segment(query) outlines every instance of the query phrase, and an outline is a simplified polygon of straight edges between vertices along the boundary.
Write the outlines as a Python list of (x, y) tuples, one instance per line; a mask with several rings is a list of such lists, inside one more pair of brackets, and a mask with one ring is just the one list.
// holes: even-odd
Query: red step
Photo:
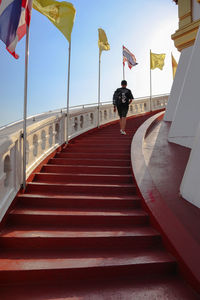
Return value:
[(49, 160), (48, 164), (65, 165), (79, 165), (92, 166), (96, 167), (97, 166), (126, 166), (126, 167), (131, 165), (131, 161), (130, 160), (114, 159), (110, 160), (112, 159), (91, 159), (65, 158), (53, 158)]
[(93, 252), (67, 251), (49, 251), (44, 253), (33, 251), (23, 252), (5, 252), (0, 259), (0, 280), (1, 284), (6, 284), (9, 282), (15, 282), (15, 284), (30, 283), (30, 282), (39, 283), (49, 282), (47, 284), (56, 284), (60, 281), (75, 280), (80, 280), (92, 278), (122, 278), (125, 276), (140, 276), (143, 274), (151, 276), (152, 273), (156, 273), (160, 275), (165, 274), (172, 274), (175, 270), (176, 264), (173, 258), (163, 250), (158, 249), (147, 249), (143, 250), (136, 250), (125, 253), (117, 251), (99, 251)]
[(129, 154), (130, 156), (130, 145), (126, 147), (122, 146), (123, 147), (105, 147), (105, 146), (101, 148), (99, 146), (91, 147), (93, 146), (89, 147), (83, 146), (82, 145), (78, 147), (76, 146), (66, 147), (63, 151), (63, 152), (74, 153), (78, 152), (78, 153), (82, 152), (83, 153), (93, 153), (97, 152), (106, 153), (116, 153), (116, 152), (122, 155), (125, 154)]
[(34, 182), (51, 183), (89, 183), (114, 184), (121, 183), (121, 184), (125, 183), (129, 183), (133, 182), (132, 175), (111, 175), (99, 174), (101, 175), (95, 174), (73, 174), (67, 173), (63, 174), (55, 173), (35, 173), (34, 180)]
[(26, 188), (26, 193), (45, 195), (61, 195), (65, 194), (84, 195), (95, 195), (102, 196), (115, 195), (119, 196), (126, 195), (124, 196), (131, 195), (135, 195), (136, 193), (136, 186), (133, 184), (89, 184), (91, 183), (85, 184), (79, 184), (73, 183), (63, 184), (49, 183), (29, 182)]
[(50, 196), (33, 194), (22, 194), (18, 196), (18, 206), (21, 207), (31, 208), (35, 207), (64, 208), (89, 208), (94, 207), (92, 208), (106, 209), (110, 208), (111, 209), (116, 209), (123, 208), (121, 209), (138, 208), (141, 206), (141, 201), (138, 195), (117, 197), (111, 196), (103, 197), (105, 196), (95, 196), (87, 195), (89, 196), (75, 195), (65, 195), (61, 196), (53, 195)]
[(101, 159), (115, 159), (126, 160), (130, 160), (130, 156), (129, 152), (128, 154), (108, 153), (97, 152), (93, 153), (75, 152), (57, 152), (54, 158), (81, 158), (88, 159), (86, 158)]
[(71, 210), (52, 209), (32, 208), (14, 208), (10, 213), (8, 217), (8, 222), (11, 224), (15, 224), (29, 226), (35, 226), (38, 224), (45, 226), (52, 226), (52, 225), (60, 227), (61, 226), (108, 226), (112, 227), (121, 225), (122, 226), (139, 225), (143, 225), (147, 224), (149, 220), (147, 215), (144, 211), (139, 209), (127, 210), (122, 210), (122, 209), (118, 211), (114, 210), (98, 210)]
[(83, 143), (83, 144), (87, 143), (88, 144), (93, 143), (95, 145), (100, 143), (109, 144), (128, 144), (129, 142), (129, 146), (130, 145), (132, 138), (133, 137), (130, 137), (120, 136), (117, 140), (116, 137), (106, 137), (102, 135), (103, 136), (96, 137), (98, 136), (88, 136), (76, 138), (75, 140), (70, 141), (70, 144), (78, 144)]
[(124, 175), (131, 174), (131, 167), (129, 166), (97, 166), (89, 165), (91, 166), (81, 165), (61, 165), (51, 164), (47, 164), (42, 167), (41, 172), (48, 173), (58, 173), (56, 172), (63, 173), (70, 173), (68, 172), (75, 174), (79, 173), (84, 174), (109, 174), (120, 175), (118, 174)]
[(81, 142), (82, 143), (71, 143), (66, 146), (63, 150), (65, 152), (70, 150), (71, 149), (83, 148), (88, 149), (88, 148), (95, 149), (99, 149), (99, 151), (100, 151), (108, 150), (106, 151), (116, 150), (114, 151), (119, 150), (130, 149), (130, 142), (122, 143), (124, 142), (118, 143), (100, 143), (102, 142), (96, 143), (90, 143), (90, 144), (86, 142), (85, 143)]
[[(126, 140), (128, 138), (132, 138), (132, 137), (135, 132), (135, 130), (127, 130), (126, 128), (126, 131), (127, 135), (121, 135), (119, 132), (119, 130), (113, 131), (103, 131), (103, 130), (96, 133), (95, 132), (95, 137), (97, 138), (101, 137), (105, 138), (105, 139), (109, 137), (110, 138), (115, 138), (117, 140), (121, 139), (122, 140)], [(92, 133), (90, 136), (88, 133), (88, 137), (92, 136)]]
[(116, 278), (103, 279), (85, 278), (80, 280), (70, 281), (67, 285), (65, 280), (59, 283), (50, 285), (48, 282), (45, 284), (34, 284), (23, 283), (19, 285), (15, 285), (14, 282), (1, 287), (0, 292), (0, 298), (4, 300), (9, 300), (13, 299), (18, 300), (36, 299), (41, 300), (53, 299), (54, 300), (89, 299), (93, 300), (94, 299), (117, 299), (124, 300), (143, 299), (148, 300), (152, 299), (169, 300), (198, 300), (199, 296), (182, 280), (175, 275), (170, 273), (166, 274), (158, 274), (156, 277), (156, 271), (149, 276), (139, 273), (135, 276), (127, 276)]
[(74, 142), (70, 143), (68, 147), (70, 148), (71, 146), (73, 147), (77, 147), (81, 146), (86, 147), (99, 147), (99, 149), (101, 149), (105, 147), (113, 147), (114, 145), (115, 149), (116, 149), (124, 147), (124, 146), (128, 148), (130, 147), (130, 139), (124, 140), (117, 140), (116, 138), (111, 140), (107, 138), (106, 140), (104, 139), (102, 140), (101, 138), (100, 140), (98, 139), (93, 140), (89, 139), (79, 140), (75, 140)]
[(73, 249), (107, 249), (108, 251), (118, 249), (128, 251), (141, 248), (160, 247), (161, 245), (161, 241), (160, 234), (152, 228), (148, 226), (120, 227), (110, 228), (111, 227), (92, 228), (88, 227), (85, 228), (81, 226), (80, 228), (74, 227), (66, 227), (62, 228), (56, 227), (43, 227), (39, 224), (36, 228), (24, 226), (25, 227), (19, 226), (10, 227), (4, 230), (0, 238), (0, 244), (1, 248), (20, 250), (40, 250), (43, 252), (49, 250), (59, 250), (64, 249), (68, 250)]

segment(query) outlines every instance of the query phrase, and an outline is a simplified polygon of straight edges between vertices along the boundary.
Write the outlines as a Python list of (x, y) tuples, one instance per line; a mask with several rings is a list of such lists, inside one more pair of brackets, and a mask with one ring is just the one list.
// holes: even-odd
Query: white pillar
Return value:
[(193, 46), (187, 48), (182, 50), (177, 69), (175, 77), (172, 86), (165, 114), (164, 119), (166, 121), (173, 121), (176, 109), (178, 105), (180, 99), (181, 91), (183, 85), (184, 79), (186, 75), (189, 62), (192, 51)]
[(197, 36), (192, 52), (188, 67), (187, 72), (181, 92), (180, 98), (170, 130), (168, 140), (177, 144), (187, 147), (192, 148), (193, 143), (200, 119), (200, 57), (200, 31), (199, 29)]
[(198, 0), (192, 0), (192, 15), (193, 21), (199, 20), (200, 18), (200, 3), (198, 2), (196, 1)]
[(194, 205), (200, 208), (200, 186), (199, 182), (200, 174), (200, 122), (199, 125), (196, 136), (194, 142), (193, 148), (191, 152), (189, 160), (185, 171), (181, 185), (180, 190), (182, 197)]

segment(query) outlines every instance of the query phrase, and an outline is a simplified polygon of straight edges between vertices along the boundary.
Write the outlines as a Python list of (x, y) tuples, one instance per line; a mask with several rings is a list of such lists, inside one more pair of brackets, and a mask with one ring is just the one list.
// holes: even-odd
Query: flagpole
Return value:
[(173, 60), (172, 57), (172, 53), (171, 51), (171, 56), (172, 70), (172, 77), (174, 81), (174, 75), (173, 66), (173, 62), (172, 64)]
[(122, 47), (122, 57), (123, 71), (123, 80), (125, 80), (125, 64), (123, 60), (123, 45)]
[(70, 39), (68, 51), (68, 76), (67, 91), (67, 122), (66, 126), (67, 124), (66, 133), (66, 143), (68, 143), (69, 139), (69, 96), (70, 80), (70, 72), (71, 56), (71, 39)]
[(151, 65), (151, 49), (150, 51), (150, 111), (152, 111), (152, 80)]
[(27, 97), (28, 79), (28, 69), (29, 51), (29, 27), (30, 26), (26, 25), (26, 39), (25, 58), (25, 68), (24, 87), (24, 109), (23, 132), (23, 190), (25, 190), (26, 186), (26, 146), (27, 132), (26, 127), (27, 129)]
[(100, 127), (100, 79), (101, 79), (100, 77), (101, 73), (100, 75), (101, 67), (100, 69), (101, 65), (101, 52), (99, 47), (99, 66), (98, 81), (98, 127)]

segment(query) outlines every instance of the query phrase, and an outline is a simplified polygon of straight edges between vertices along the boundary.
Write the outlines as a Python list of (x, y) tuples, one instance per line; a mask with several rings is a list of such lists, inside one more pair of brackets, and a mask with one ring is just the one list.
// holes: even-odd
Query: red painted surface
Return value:
[(127, 125), (127, 136), (120, 136), (118, 124), (113, 124), (83, 135), (70, 142), (69, 147), (62, 147), (39, 166), (31, 176), (25, 193), (19, 193), (14, 206), (12, 206), (6, 218), (6, 223), (0, 234), (0, 299), (47, 299), (173, 299), (198, 299), (198, 295), (178, 276), (176, 260), (164, 249), (160, 234), (150, 225), (148, 214), (142, 209), (141, 199), (136, 190), (136, 185), (130, 176), (131, 172), (130, 147), (132, 137), (138, 127), (148, 117), (147, 115), (137, 118), (129, 119)]
[[(158, 123), (148, 119), (138, 130), (134, 137), (133, 144), (134, 153), (133, 168), (137, 184), (143, 198), (143, 203), (150, 215), (153, 223), (163, 235), (165, 244), (175, 256), (179, 263), (179, 267), (184, 277), (188, 279), (193, 286), (200, 292), (200, 261), (199, 257), (200, 249), (200, 238), (199, 234), (200, 226), (200, 210), (181, 198), (179, 194), (179, 189), (184, 172), (190, 153), (190, 149), (172, 144), (167, 142), (169, 123), (163, 122)], [(158, 126), (152, 126), (155, 122)], [(146, 140), (142, 140), (146, 135)]]

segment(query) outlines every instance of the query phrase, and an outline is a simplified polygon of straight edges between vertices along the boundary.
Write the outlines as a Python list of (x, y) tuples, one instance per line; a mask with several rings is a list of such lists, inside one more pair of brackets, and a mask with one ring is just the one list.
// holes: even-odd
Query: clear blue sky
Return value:
[[(149, 51), (167, 54), (163, 72), (157, 69), (152, 71), (153, 87), (153, 94), (169, 93), (172, 83), (171, 50), (178, 62), (180, 54), (174, 46), (171, 36), (178, 27), (178, 7), (170, 0), (100, 0), (73, 0), (72, 2), (76, 9), (76, 17), (72, 34), (71, 84), (70, 89), (70, 106), (86, 103), (97, 103), (98, 69), (98, 27), (103, 28), (106, 32), (111, 49), (110, 51), (103, 51), (101, 69), (102, 78), (101, 83), (101, 101), (108, 101), (112, 99), (113, 92), (120, 84), (122, 77), (122, 44), (134, 53), (138, 62), (137, 66), (130, 71), (126, 65), (126, 78), (128, 82), (128, 87), (132, 89), (134, 96), (139, 97), (149, 95)], [(33, 10), (32, 15), (30, 33), (29, 85), (28, 90), (28, 115), (34, 114), (66, 106), (67, 77), (68, 43), (66, 39), (46, 17)], [(5, 46), (0, 40), (0, 126), (23, 118), (24, 63), (25, 38), (18, 43), (16, 51), (20, 56), (17, 61), (5, 50)]]

